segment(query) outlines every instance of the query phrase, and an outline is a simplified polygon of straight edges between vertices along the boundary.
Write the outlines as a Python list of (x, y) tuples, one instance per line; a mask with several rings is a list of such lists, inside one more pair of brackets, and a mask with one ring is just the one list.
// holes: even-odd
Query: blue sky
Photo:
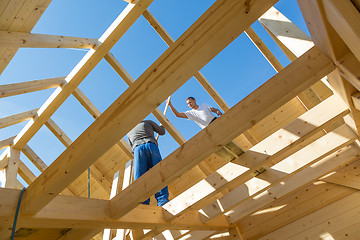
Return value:
[[(242, 34), (222, 52), (206, 65), (201, 71), (229, 105), (233, 106), (276, 73), (246, 35)], [(36, 33), (95, 38), (99, 38), (125, 7), (128, 4), (121, 0), (53, 0), (32, 32)], [(65, 76), (69, 73), (85, 54), (87, 50), (81, 49), (20, 49), (0, 77), (1, 84), (5, 84), (56, 77)], [(166, 50), (167, 46), (142, 16), (120, 40), (111, 51), (135, 80)], [(215, 0), (205, 0), (194, 1), (186, 0), (155, 0), (148, 9), (171, 35), (176, 40)], [(128, 87), (106, 61), (102, 60), (98, 66), (89, 74), (79, 87), (102, 113), (118, 96)], [(52, 118), (73, 141), (94, 121), (90, 114), (86, 111), (74, 97), (70, 96)], [(39, 107), (44, 103), (54, 90), (50, 89), (6, 98), (0, 98), (0, 117), (4, 117)], [(29, 144), (42, 160), (50, 164), (66, 149), (45, 126), (30, 140)], [(189, 96), (194, 96), (199, 103), (206, 102), (215, 107), (219, 107), (215, 103), (195, 79), (191, 79), (172, 95), (172, 102), (179, 111), (189, 110), (184, 100)], [(306, 33), (308, 32), (300, 11), (295, 0), (281, 0), (274, 6), (279, 10)], [(189, 139), (201, 130), (193, 121), (176, 118), (169, 109), (167, 116), (184, 137)], [(257, 21), (252, 27), (285, 67), (289, 62), (265, 31)], [(158, 140), (161, 152), (164, 158), (179, 146), (168, 133)], [(16, 135), (26, 124), (22, 123), (0, 130), (0, 140)], [(40, 172), (22, 155), (21, 158), (37, 176)], [(165, 103), (159, 107), (163, 112)], [(155, 119), (151, 115), (148, 119)]]

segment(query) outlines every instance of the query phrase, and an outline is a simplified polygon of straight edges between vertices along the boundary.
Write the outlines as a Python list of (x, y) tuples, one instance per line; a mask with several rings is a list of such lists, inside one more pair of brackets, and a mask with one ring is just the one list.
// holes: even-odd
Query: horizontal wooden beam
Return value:
[(55, 77), (57, 78), (53, 78), (38, 80), (30, 81), (17, 83), (2, 85), (0, 87), (0, 98), (12, 96), (22, 94), (38, 91), (47, 89), (54, 88), (61, 86), (66, 82), (64, 77)]
[(50, 35), (30, 33), (18, 32), (0, 31), (0, 48), (83, 48), (88, 49), (93, 48), (99, 43), (97, 39), (86, 38), (78, 37), (74, 37), (55, 35)]
[(0, 119), (0, 129), (3, 128), (31, 119), (36, 116), (38, 109), (34, 109), (21, 113), (17, 114), (3, 118)]
[[(168, 229), (186, 229), (223, 230), (230, 227), (225, 217), (216, 221), (205, 224), (201, 222), (198, 211), (192, 211), (181, 219), (171, 222), (166, 222), (164, 218), (164, 213), (161, 207), (140, 205), (135, 209), (125, 216), (119, 219), (111, 219), (110, 212), (109, 200), (92, 199), (69, 196), (61, 196), (59, 195), (50, 203), (35, 215), (20, 215), (16, 226), (24, 228), (84, 228), (88, 229), (97, 228), (144, 228), (149, 228), (164, 227)], [(20, 191), (8, 189), (0, 189), (0, 202), (2, 203), (0, 207), (0, 226), (4, 227), (12, 223), (13, 214), (15, 210)]]

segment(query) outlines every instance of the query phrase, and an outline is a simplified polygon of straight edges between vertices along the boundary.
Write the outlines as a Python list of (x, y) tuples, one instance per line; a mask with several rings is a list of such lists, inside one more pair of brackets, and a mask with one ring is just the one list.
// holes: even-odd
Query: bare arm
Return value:
[(222, 115), (222, 113), (219, 109), (212, 107), (210, 108), (211, 112), (212, 112), (218, 115), (218, 116)]
[(168, 101), (170, 109), (171, 109), (175, 116), (182, 118), (186, 118), (187, 120), (187, 117), (185, 113), (181, 112), (180, 113), (176, 110), (172, 104), (170, 98)]

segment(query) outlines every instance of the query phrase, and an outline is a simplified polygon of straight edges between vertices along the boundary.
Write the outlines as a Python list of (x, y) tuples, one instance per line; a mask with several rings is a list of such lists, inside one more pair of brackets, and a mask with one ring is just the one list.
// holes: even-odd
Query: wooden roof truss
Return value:
[[(0, 97), (6, 97), (53, 88), (53, 92), (43, 105), (35, 109), (0, 119), (1, 129), (28, 120), (25, 127), (15, 136), (0, 141), (0, 149), (5, 149), (0, 157), (0, 180), (5, 188), (0, 188), (0, 239), (9, 239), (15, 210), (22, 185), (17, 179), (18, 174), (29, 185), (24, 194), (17, 226), (16, 239), (187, 239), (349, 239), (360, 239), (359, 202), (360, 177), (359, 170), (360, 80), (360, 17), (358, 0), (310, 0), (298, 1), (312, 37), (308, 36), (273, 7), (277, 0), (218, 0), (175, 41), (147, 9), (153, 0), (132, 1), (99, 39), (35, 34), (30, 32), (51, 1), (47, 0), (29, 0), (15, 1), (5, 0), (0, 2), (0, 73), (4, 70), (19, 48), (86, 48), (88, 52), (67, 76), (0, 85)], [(231, 108), (199, 70), (244, 31), (278, 73), (244, 99)], [(157, 106), (163, 102), (193, 75), (224, 112), (222, 117), (187, 141)], [(132, 183), (131, 170), (132, 151), (123, 136), (151, 112), (181, 146), (136, 181)], [(111, 52), (112, 48), (142, 14), (169, 47), (138, 79), (134, 80)], [(102, 114), (78, 87), (85, 78), (103, 58), (130, 87)], [(71, 94), (96, 120), (73, 142), (51, 117)], [(45, 125), (67, 149), (48, 167), (28, 144), (29, 140)], [(257, 19), (292, 63), (284, 68), (251, 27)], [(168, 184), (171, 194), (171, 201), (162, 207), (140, 205), (143, 201)], [(20, 159), (20, 151), (42, 172), (37, 178)], [(91, 173), (91, 198), (87, 198), (87, 168)]]

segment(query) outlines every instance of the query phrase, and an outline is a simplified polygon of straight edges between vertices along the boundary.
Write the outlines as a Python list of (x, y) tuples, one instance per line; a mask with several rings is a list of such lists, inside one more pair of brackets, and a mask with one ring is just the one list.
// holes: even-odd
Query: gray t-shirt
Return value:
[(150, 120), (145, 120), (141, 122), (128, 133), (127, 135), (130, 145), (133, 150), (136, 146), (149, 142), (155, 143), (157, 146), (157, 142), (154, 136), (154, 131), (158, 133), (160, 135), (164, 135), (165, 133), (165, 129), (163, 126), (159, 126), (154, 122)]

